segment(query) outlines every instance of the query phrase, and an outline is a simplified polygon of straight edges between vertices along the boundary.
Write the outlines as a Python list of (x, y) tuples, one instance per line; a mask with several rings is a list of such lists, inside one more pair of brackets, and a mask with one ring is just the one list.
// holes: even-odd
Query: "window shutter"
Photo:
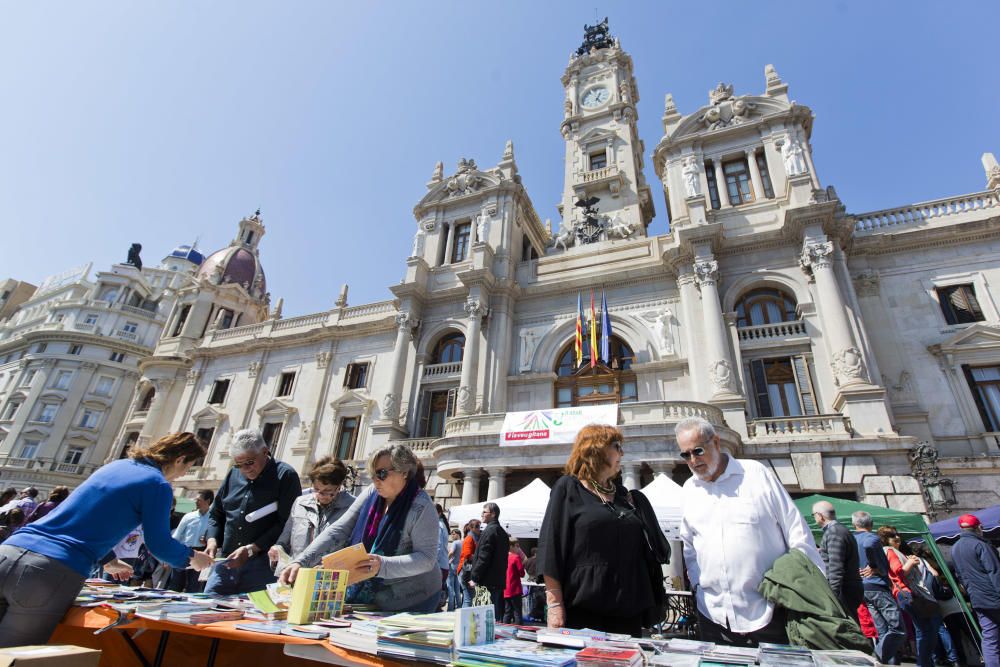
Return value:
[(349, 363), (346, 369), (343, 384), (344, 387), (348, 387), (350, 383), (350, 379), (352, 375), (353, 371), (354, 365), (353, 363)]
[(446, 413), (447, 417), (453, 417), (455, 413), (455, 409), (457, 400), (457, 396), (458, 388), (453, 388), (448, 391), (447, 404), (447, 409)]
[(423, 393), (419, 400), (417, 415), (417, 422), (415, 430), (417, 437), (426, 437), (427, 433), (427, 427), (429, 419), (430, 405), (430, 395), (427, 393)]
[(970, 366), (963, 364), (962, 369), (974, 399), (977, 408), (983, 421), (985, 428), (991, 431), (997, 431), (997, 425), (993, 423), (988, 409), (984, 401)]
[(807, 360), (803, 355), (792, 356), (792, 363), (797, 386), (801, 405), (805, 415), (814, 415), (819, 414), (814, 394), (811, 383)]
[(767, 391), (767, 386), (766, 377), (763, 360), (754, 360), (750, 362), (752, 385), (753, 383), (755, 401), (757, 412), (757, 416), (761, 418), (768, 418), (773, 416)]

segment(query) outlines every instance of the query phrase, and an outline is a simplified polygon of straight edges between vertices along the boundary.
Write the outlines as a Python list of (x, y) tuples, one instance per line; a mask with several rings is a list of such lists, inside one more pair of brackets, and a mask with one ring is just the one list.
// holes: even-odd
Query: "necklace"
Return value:
[(595, 490), (602, 494), (607, 495), (614, 495), (616, 491), (616, 486), (613, 481), (609, 481), (610, 487), (605, 487), (600, 484), (595, 480), (589, 478), (588, 482), (592, 487)]

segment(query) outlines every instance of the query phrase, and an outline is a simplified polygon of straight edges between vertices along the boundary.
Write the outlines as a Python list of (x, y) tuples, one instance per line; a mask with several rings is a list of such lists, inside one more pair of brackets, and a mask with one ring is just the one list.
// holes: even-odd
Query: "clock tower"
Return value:
[(601, 234), (576, 235), (584, 243), (615, 237), (619, 238), (643, 235), (654, 214), (651, 192), (643, 173), (643, 141), (638, 137), (636, 104), (638, 96), (631, 57), (621, 49), (618, 39), (611, 37), (606, 19), (595, 26), (586, 26), (583, 44), (572, 54), (562, 79), (566, 93), (561, 131), (566, 143), (564, 190), (560, 207), (564, 229), (578, 228), (589, 216), (575, 203), (597, 197), (600, 201), (593, 206), (605, 224)]

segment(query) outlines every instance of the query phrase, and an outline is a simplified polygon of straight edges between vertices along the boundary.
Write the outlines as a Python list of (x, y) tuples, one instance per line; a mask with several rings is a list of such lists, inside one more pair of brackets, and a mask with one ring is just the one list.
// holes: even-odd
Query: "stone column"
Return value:
[(806, 240), (800, 260), (803, 269), (812, 274), (816, 287), (816, 305), (825, 328), (824, 336), (828, 342), (831, 364), (836, 382), (840, 387), (868, 383), (868, 373), (861, 353), (855, 344), (849, 322), (845, 310), (845, 303), (834, 274), (832, 262), (834, 250), (833, 241)]
[(413, 330), (418, 323), (409, 312), (401, 312), (396, 316), (397, 336), (392, 356), (389, 392), (383, 397), (382, 406), (382, 416), (383, 420), (396, 423), (398, 420), (403, 381), (403, 376), (406, 366), (407, 353)]
[(481, 471), (477, 469), (468, 469), (464, 471), (464, 480), (462, 492), (462, 505), (472, 504), (478, 501), (479, 495), (479, 486), (481, 475)]
[(480, 301), (471, 297), (465, 304), (465, 310), (469, 318), (463, 355), (460, 384), (458, 395), (457, 415), (468, 415), (475, 413), (477, 369), (479, 361), (479, 342), (481, 331), (481, 322), (486, 310), (485, 305)]
[(441, 265), (446, 265), (451, 263), (453, 240), (454, 242), (454, 223), (448, 223), (444, 226), (446, 231), (445, 254)]
[(753, 188), (755, 201), (766, 199), (762, 182), (760, 171), (757, 163), (754, 149), (746, 149), (745, 154)]
[(156, 391), (151, 405), (147, 414), (146, 419), (140, 432), (140, 442), (145, 442), (150, 440), (155, 436), (159, 435), (157, 428), (167, 400), (167, 394), (174, 382), (166, 379), (154, 379), (150, 381)]
[(513, 299), (509, 296), (505, 296), (498, 302), (494, 303), (492, 319), (497, 320), (492, 330), (498, 334), (498, 341), (489, 347), (488, 351), (494, 356), (492, 366), (495, 372), (495, 377), (492, 382), (492, 388), (490, 392), (488, 408), (483, 409), (487, 412), (505, 412), (507, 408), (507, 379), (511, 364), (513, 305)]
[(696, 323), (697, 319), (697, 306), (699, 298), (692, 265), (685, 262), (675, 266), (678, 274), (677, 283), (680, 295), (681, 323), (680, 331), (683, 338), (683, 346), (682, 355), (687, 359), (689, 375), (692, 379), (696, 400), (705, 400), (709, 397), (698, 392), (701, 386), (699, 379), (705, 377), (707, 372), (703, 365), (703, 358), (691, 351), (699, 349), (700, 339)]
[(634, 464), (624, 464), (621, 466), (622, 482), (625, 488), (630, 489), (639, 489), (639, 484), (638, 465)]
[(488, 483), (487, 498), (488, 501), (505, 496), (505, 482), (506, 468), (487, 468), (486, 471), (489, 475)]
[(732, 206), (729, 200), (727, 188), (721, 160), (719, 157), (712, 160), (716, 178), (716, 184), (719, 195), (720, 207), (724, 209)]
[(736, 387), (732, 363), (728, 350), (726, 325), (723, 317), (717, 285), (718, 271), (718, 262), (710, 254), (695, 261), (694, 266), (695, 280), (701, 292), (704, 330), (703, 348), (712, 389), (712, 398), (729, 397), (734, 396)]

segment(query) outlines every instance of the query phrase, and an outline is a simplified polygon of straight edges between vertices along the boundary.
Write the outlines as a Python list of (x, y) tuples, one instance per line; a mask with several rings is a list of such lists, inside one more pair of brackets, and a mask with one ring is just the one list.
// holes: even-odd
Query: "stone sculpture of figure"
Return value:
[(538, 343), (539, 337), (536, 331), (529, 328), (520, 330), (521, 345), (519, 370), (522, 372), (530, 371), (533, 356)]
[(392, 393), (388, 393), (384, 396), (383, 403), (383, 416), (388, 419), (393, 420), (397, 418), (398, 412), (397, 397)]
[(443, 176), (443, 162), (438, 161), (435, 166), (432, 176), (432, 182), (438, 182), (442, 180)]
[(142, 263), (140, 255), (142, 248), (141, 244), (137, 243), (132, 243), (128, 253), (126, 263), (134, 266), (141, 271), (142, 267)]
[(552, 247), (554, 248), (561, 245), (564, 251), (568, 250), (568, 246), (573, 245), (576, 239), (575, 226), (571, 224), (564, 223), (557, 233), (553, 238)]
[(620, 91), (621, 101), (626, 104), (631, 103), (631, 93), (630, 88), (628, 82), (623, 81), (620, 85)]
[(669, 309), (665, 309), (657, 318), (654, 328), (657, 334), (657, 338), (661, 353), (669, 355), (674, 354), (674, 345), (672, 325), (672, 313)]
[(412, 246), (411, 257), (422, 257), (424, 250), (425, 234), (421, 226), (418, 229), (414, 237)]
[(694, 156), (687, 158), (684, 162), (682, 173), (684, 177), (684, 181), (686, 197), (693, 197), (701, 195), (700, 173)]
[(485, 210), (477, 217), (477, 241), (485, 243), (488, 239), (491, 218)]
[(800, 144), (793, 138), (789, 136), (785, 140), (781, 147), (781, 152), (786, 173), (789, 176), (795, 176), (803, 174), (807, 172), (807, 166), (805, 160), (804, 152)]
[(221, 284), (223, 280), (224, 272), (224, 266), (220, 263), (215, 265), (211, 277), (211, 282), (214, 284)]
[(624, 239), (629, 238), (635, 231), (633, 227), (628, 223), (622, 220), (619, 212), (616, 212), (612, 217), (602, 216), (606, 221), (606, 233), (608, 238), (617, 237)]
[(567, 98), (564, 102), (564, 112), (566, 117), (572, 115), (573, 109), (573, 103), (571, 99)]

